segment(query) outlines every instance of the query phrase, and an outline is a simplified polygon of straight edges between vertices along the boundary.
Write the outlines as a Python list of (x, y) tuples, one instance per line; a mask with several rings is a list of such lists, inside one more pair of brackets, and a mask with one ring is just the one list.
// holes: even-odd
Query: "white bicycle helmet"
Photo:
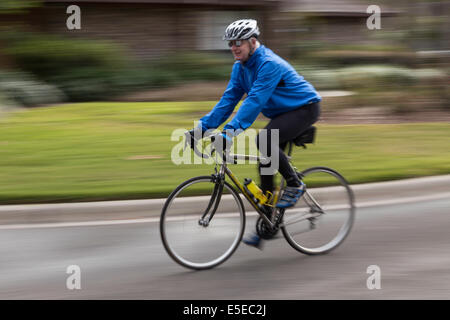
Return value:
[(232, 23), (227, 27), (224, 35), (222, 39), (228, 41), (239, 40), (244, 40), (248, 39), (253, 36), (259, 36), (260, 32), (257, 25), (257, 21), (252, 19), (241, 19), (243, 20), (238, 20)]

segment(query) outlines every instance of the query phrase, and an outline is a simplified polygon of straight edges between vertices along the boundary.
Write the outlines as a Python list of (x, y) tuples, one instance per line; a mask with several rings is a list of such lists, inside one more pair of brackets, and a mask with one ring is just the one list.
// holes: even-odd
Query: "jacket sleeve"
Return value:
[(267, 61), (260, 66), (254, 83), (247, 97), (232, 120), (224, 127), (224, 130), (230, 129), (234, 130), (235, 134), (236, 135), (251, 126), (275, 90), (282, 77), (281, 67), (273, 61)]
[(234, 109), (237, 104), (241, 99), (244, 93), (239, 81), (239, 69), (238, 62), (234, 64), (231, 75), (231, 78), (225, 91), (221, 99), (209, 113), (200, 119), (203, 130), (214, 129), (220, 126), (232, 113)]

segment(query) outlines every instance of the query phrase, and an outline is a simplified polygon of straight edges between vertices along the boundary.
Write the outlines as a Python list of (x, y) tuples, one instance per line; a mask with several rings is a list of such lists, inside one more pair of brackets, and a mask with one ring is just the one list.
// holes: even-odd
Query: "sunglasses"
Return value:
[(240, 47), (242, 44), (244, 40), (237, 40), (233, 41), (229, 41), (228, 43), (228, 46), (231, 48), (234, 44), (236, 47)]

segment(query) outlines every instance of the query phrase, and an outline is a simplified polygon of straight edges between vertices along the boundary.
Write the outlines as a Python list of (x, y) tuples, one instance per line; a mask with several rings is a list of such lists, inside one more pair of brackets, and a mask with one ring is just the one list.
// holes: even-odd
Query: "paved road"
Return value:
[[(162, 247), (159, 234), (158, 223), (144, 223), (113, 225), (0, 230), (0, 299), (222, 299), (442, 299), (450, 299), (450, 198), (405, 204), (383, 205), (359, 208), (353, 231), (341, 247), (327, 255), (311, 257), (296, 252), (282, 239), (267, 242), (263, 251), (242, 245), (228, 261), (214, 269), (200, 272), (190, 271), (179, 266), (170, 259)], [(67, 290), (66, 285), (66, 268), (70, 265), (78, 265), (81, 269), (81, 290)], [(367, 269), (369, 265), (378, 265), (381, 269), (381, 290), (367, 290), (366, 283), (368, 276)], [(248, 218), (247, 230), (252, 229), (254, 218)]]

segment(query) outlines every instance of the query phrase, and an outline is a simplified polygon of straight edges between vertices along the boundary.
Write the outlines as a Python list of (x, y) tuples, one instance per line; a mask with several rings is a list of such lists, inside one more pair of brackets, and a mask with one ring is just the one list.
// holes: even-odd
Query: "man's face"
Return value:
[[(251, 45), (249, 40), (239, 40), (237, 41), (230, 41), (230, 45), (231, 43), (232, 45), (230, 48), (235, 60), (239, 60), (242, 63), (246, 62), (249, 59), (251, 50)], [(236, 46), (236, 42), (240, 42), (240, 46)]]

